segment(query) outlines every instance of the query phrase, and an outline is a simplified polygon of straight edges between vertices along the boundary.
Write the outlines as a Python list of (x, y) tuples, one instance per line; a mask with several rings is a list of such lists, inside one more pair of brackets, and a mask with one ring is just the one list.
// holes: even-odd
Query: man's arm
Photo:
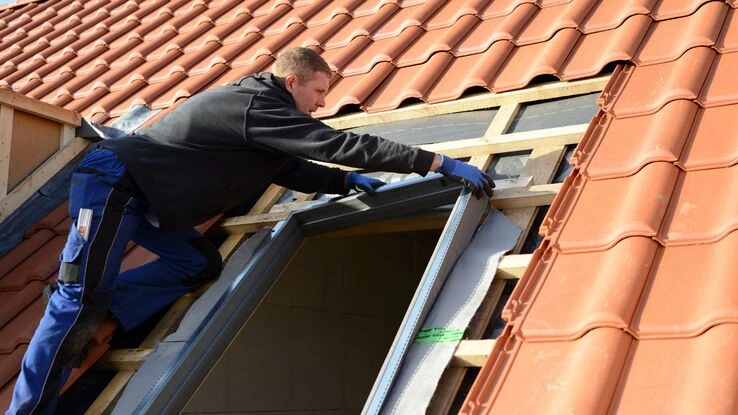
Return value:
[(272, 151), (276, 150), (304, 158), (336, 163), (370, 170), (403, 173), (413, 172), (424, 175), (430, 171), (436, 154), (418, 148), (414, 148), (369, 134), (357, 134), (346, 131), (338, 131), (317, 120), (278, 101), (262, 96), (254, 96), (248, 110), (244, 134), (246, 142), (252, 146)]
[(292, 157), (274, 178), (272, 183), (297, 191), (305, 193), (313, 193), (318, 192), (332, 194), (348, 194), (349, 189), (346, 183), (346, 172), (336, 168), (331, 168), (310, 162), (297, 157)]

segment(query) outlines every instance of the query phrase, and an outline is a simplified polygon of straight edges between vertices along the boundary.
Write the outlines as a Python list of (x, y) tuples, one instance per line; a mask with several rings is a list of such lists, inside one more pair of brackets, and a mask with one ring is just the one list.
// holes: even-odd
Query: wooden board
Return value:
[(12, 137), (10, 152), (10, 169), (8, 183), (9, 192), (26, 177), (33, 173), (40, 165), (60, 149), (60, 139), (63, 126), (57, 122), (52, 121), (17, 110), (15, 110), (13, 118)]
[(68, 125), (77, 127), (81, 125), (81, 117), (79, 113), (24, 96), (24, 95), (6, 89), (0, 88), (0, 103), (19, 110), (51, 120)]

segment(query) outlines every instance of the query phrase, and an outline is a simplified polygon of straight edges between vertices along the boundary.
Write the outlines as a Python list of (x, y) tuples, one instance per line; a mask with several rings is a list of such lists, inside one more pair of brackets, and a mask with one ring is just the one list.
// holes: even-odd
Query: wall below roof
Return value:
[(435, 246), (438, 234), (415, 233), (312, 239), (304, 243), (268, 295), (212, 370), (184, 410), (185, 414), (210, 413), (249, 413), (290, 414), (308, 411), (335, 414), (351, 414), (360, 412)]

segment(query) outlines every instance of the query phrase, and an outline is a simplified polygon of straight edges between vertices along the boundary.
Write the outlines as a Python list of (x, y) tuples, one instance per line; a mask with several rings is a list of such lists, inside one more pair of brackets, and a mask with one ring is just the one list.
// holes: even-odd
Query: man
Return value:
[[(70, 215), (74, 221), (62, 253), (57, 290), (51, 295), (44, 315), (24, 357), (8, 414), (52, 413), (60, 387), (64, 385), (73, 362), (108, 312), (128, 331), (177, 298), (219, 276), (222, 261), (217, 248), (191, 227), (242, 203), (273, 182), (298, 191), (346, 194), (352, 187), (373, 193), (382, 181), (305, 161), (313, 159), (374, 170), (424, 174), (435, 170), (471, 186), (478, 196), (491, 194), (492, 180), (477, 168), (440, 155), (388, 141), (372, 135), (336, 131), (309, 115), (324, 105), (332, 72), (326, 62), (309, 48), (293, 48), (278, 56), (271, 73), (260, 73), (192, 97), (162, 119), (132, 136), (102, 142), (83, 158), (73, 175), (70, 193)], [(158, 255), (160, 259), (118, 275), (126, 244), (131, 240)], [(92, 213), (89, 225), (84, 222), (86, 213)]]

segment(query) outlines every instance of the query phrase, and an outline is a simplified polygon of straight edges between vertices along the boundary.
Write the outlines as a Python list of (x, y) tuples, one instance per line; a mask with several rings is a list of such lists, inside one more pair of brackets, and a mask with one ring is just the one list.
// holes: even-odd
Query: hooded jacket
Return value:
[(334, 129), (298, 110), (292, 96), (278, 77), (266, 72), (245, 77), (234, 83), (195, 95), (149, 127), (134, 135), (103, 141), (99, 145), (112, 151), (122, 160), (158, 218), (160, 227), (168, 229), (179, 229), (199, 224), (219, 213), (239, 205), (272, 183), (303, 192), (346, 194), (345, 172), (306, 161), (310, 159), (341, 164), (370, 170), (426, 174), (432, 164), (434, 153), (392, 142), (370, 134), (358, 134)]

